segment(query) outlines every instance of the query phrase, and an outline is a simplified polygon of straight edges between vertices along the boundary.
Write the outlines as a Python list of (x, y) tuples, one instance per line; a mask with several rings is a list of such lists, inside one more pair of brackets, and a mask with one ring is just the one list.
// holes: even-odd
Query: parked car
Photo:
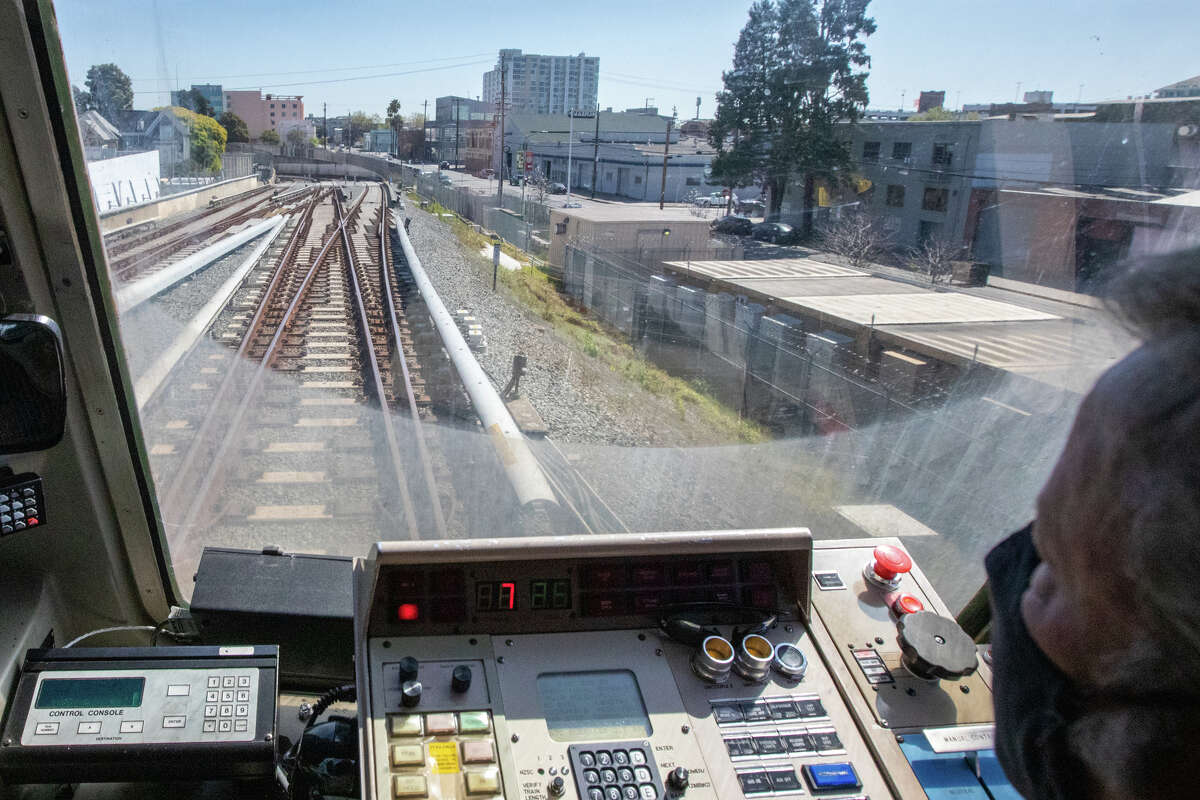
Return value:
[(703, 195), (696, 198), (694, 204), (701, 207), (716, 208), (721, 208), (727, 205), (728, 198), (719, 192)]
[(449, 175), (443, 173), (439, 175), (439, 183), (447, 186), (452, 185), (452, 181)]
[(476, 177), (487, 179), (491, 179), (495, 174), (494, 170), (490, 168), (480, 169), (476, 174)]
[(444, 160), (439, 163), (439, 169), (450, 169), (450, 162)]
[(752, 234), (755, 226), (750, 219), (744, 216), (736, 215), (728, 215), (713, 221), (710, 226), (711, 230), (716, 233), (720, 233), (731, 234), (739, 236), (747, 236)]
[(554, 182), (548, 185), (547, 190), (548, 194), (567, 194), (567, 188), (564, 183)]
[(744, 201), (739, 201), (735, 203), (735, 209), (738, 214), (743, 214), (749, 216), (764, 216), (766, 208), (764, 203), (759, 200), (746, 200)]
[(795, 242), (798, 236), (792, 225), (780, 222), (763, 222), (753, 226), (752, 235), (754, 239), (779, 244), (789, 244)]
[(515, 174), (511, 174), (509, 177), (509, 184), (513, 186), (519, 186), (523, 183), (524, 179), (522, 176)]

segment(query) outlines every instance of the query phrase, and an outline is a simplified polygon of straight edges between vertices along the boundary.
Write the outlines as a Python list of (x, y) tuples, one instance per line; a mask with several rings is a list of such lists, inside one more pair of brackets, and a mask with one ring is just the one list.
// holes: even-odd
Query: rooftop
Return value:
[(941, 289), (806, 258), (763, 260), (670, 262), (666, 265), (686, 275), (708, 279), (784, 311), (819, 320), (842, 331), (853, 332), (868, 328), (884, 344), (964, 367), (976, 362), (1077, 393), (1084, 393), (1099, 374), (1134, 346), (1129, 338), (1107, 323), (1107, 318), (1090, 303), (1074, 303), (1067, 292), (1040, 292), (1040, 287), (1004, 280), (1001, 286)]

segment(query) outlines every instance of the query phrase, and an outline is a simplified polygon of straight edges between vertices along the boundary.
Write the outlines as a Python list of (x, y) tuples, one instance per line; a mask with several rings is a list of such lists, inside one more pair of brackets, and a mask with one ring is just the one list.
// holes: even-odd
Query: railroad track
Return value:
[(158, 229), (149, 236), (131, 245), (117, 244), (108, 247), (110, 273), (118, 284), (130, 283), (166, 268), (171, 264), (219, 241), (228, 230), (257, 217), (263, 219), (285, 212), (284, 206), (271, 203), (270, 188), (257, 190), (249, 197), (198, 217)]
[(222, 345), (198, 348), (176, 367), (169, 392), (148, 415), (151, 459), (175, 563), (195, 564), (202, 544), (286, 543), (287, 549), (327, 550), (331, 528), (346, 531), (354, 553), (373, 540), (404, 538), (454, 538), (464, 524), (447, 460), (428, 424), (441, 412), (453, 417), (463, 395), (438, 359), (441, 346), (427, 335), (429, 322), (415, 313), (402, 270), (393, 266), (387, 233), (388, 213), (382, 187), (374, 184), (345, 205), (336, 192), (313, 194), (219, 319), (208, 337)]

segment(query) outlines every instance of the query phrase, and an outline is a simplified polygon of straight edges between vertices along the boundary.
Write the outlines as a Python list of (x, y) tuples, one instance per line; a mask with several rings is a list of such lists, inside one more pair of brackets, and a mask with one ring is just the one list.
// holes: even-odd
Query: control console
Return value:
[[(843, 683), (809, 630), (813, 548), (808, 530), (781, 530), (380, 544), (356, 574), (356, 635), (364, 791), (371, 798), (644, 800), (756, 797), (891, 798), (897, 795), (875, 744), (859, 731), (866, 708), (852, 708), (843, 699)], [(904, 763), (893, 739), (889, 754)]]
[(29, 650), (0, 742), (0, 778), (9, 783), (203, 777), (259, 778), (271, 775), (275, 750), (278, 653), (276, 646), (237, 647), (77, 648)]

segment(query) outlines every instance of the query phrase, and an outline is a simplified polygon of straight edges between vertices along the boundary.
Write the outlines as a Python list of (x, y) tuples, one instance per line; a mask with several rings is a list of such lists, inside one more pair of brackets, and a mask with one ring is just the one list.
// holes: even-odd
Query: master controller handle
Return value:
[(955, 679), (971, 675), (977, 668), (977, 657), (975, 643), (954, 620), (928, 611), (903, 614), (897, 621), (903, 666), (916, 677), (927, 680), (944, 679)]

